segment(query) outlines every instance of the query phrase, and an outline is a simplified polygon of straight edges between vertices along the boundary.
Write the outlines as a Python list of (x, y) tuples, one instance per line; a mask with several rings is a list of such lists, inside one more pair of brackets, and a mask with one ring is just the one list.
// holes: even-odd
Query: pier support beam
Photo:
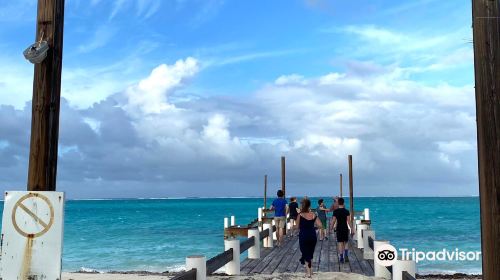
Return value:
[(354, 222), (353, 224), (354, 218), (354, 208), (353, 189), (353, 179), (352, 160), (352, 155), (349, 155), (348, 157), (349, 169), (349, 208), (351, 220), (350, 222), (351, 226), (354, 226)]
[(229, 218), (225, 217), (224, 220), (224, 229), (227, 229), (229, 226)]
[(370, 213), (369, 208), (365, 208), (364, 211), (364, 220), (370, 220)]
[(235, 216), (231, 216), (231, 221), (230, 225), (233, 226), (235, 226), (236, 225), (235, 220)]
[(269, 235), (264, 240), (264, 247), (269, 248), (275, 247), (273, 245), (273, 236), (272, 225), (269, 223), (265, 223), (263, 226), (263, 230), (269, 229)]
[(260, 257), (260, 233), (258, 229), (249, 229), (248, 232), (248, 238), (254, 237), (255, 241), (255, 242), (254, 246), (250, 247), (248, 250), (248, 258), (251, 259), (259, 259)]
[(356, 231), (357, 237), (357, 248), (362, 249), (364, 248), (364, 242), (363, 235), (363, 231), (365, 231), (368, 229), (368, 225), (362, 224), (358, 224), (357, 227)]
[(225, 270), (226, 274), (231, 275), (239, 275), (240, 273), (240, 241), (237, 239), (228, 239), (224, 241), (225, 251), (226, 249), (226, 251), (232, 248), (233, 250), (233, 260), (226, 264), (225, 266)]
[(475, 84), (476, 109), (479, 183), (481, 230), (482, 266), (483, 280), (500, 279), (500, 199), (500, 72), (500, 27), (499, 23), (500, 13), (500, 0), (472, 0), (472, 5)]
[(193, 255), (195, 256), (188, 256), (186, 259), (186, 271), (188, 271), (192, 269), (196, 269), (196, 280), (205, 280), (207, 272), (206, 271), (206, 260), (205, 256), (197, 255)]
[(264, 209), (267, 209), (267, 175), (265, 175), (264, 178)]
[(343, 186), (343, 181), (342, 174), (340, 174), (340, 190), (339, 197), (343, 197), (343, 188), (342, 190)]

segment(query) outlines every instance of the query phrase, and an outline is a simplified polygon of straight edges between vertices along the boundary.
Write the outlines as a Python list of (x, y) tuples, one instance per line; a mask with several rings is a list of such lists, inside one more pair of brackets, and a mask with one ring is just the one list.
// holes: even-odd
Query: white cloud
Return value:
[[(362, 71), (326, 73), (316, 77), (305, 77), (299, 74), (283, 75), (251, 95), (240, 99), (229, 99), (221, 97), (188, 98), (177, 104), (169, 97), (173, 94), (182, 95), (180, 91), (200, 71), (198, 59), (186, 58), (169, 65), (165, 64), (154, 68), (149, 75), (125, 89), (87, 108), (74, 108), (64, 101), (61, 116), (61, 143), (63, 154), (60, 162), (59, 179), (72, 186), (81, 186), (92, 182), (101, 186), (124, 182), (119, 189), (105, 189), (109, 196), (160, 194), (169, 195), (174, 191), (179, 195), (242, 195), (233, 185), (239, 183), (250, 185), (264, 174), (279, 175), (279, 156), (287, 156), (288, 184), (291, 193), (298, 193), (306, 187), (314, 187), (320, 193), (329, 189), (333, 176), (346, 171), (347, 154), (354, 155), (357, 187), (360, 194), (401, 194), (416, 195), (409, 186), (425, 181), (431, 191), (419, 191), (418, 195), (435, 194), (452, 184), (460, 194), (475, 194), (476, 170), (474, 96), (472, 86), (458, 87), (445, 84), (430, 86), (409, 79), (399, 73), (398, 67), (370, 67), (383, 70), (367, 75)], [(15, 174), (1, 182), (6, 185), (24, 181), (24, 172), (11, 173), (16, 169), (25, 170), (28, 136), (30, 107), (20, 110), (0, 105), (0, 141), (10, 144), (1, 149), (0, 172), (4, 174)], [(81, 188), (67, 190), (74, 194), (81, 194)], [(180, 183), (186, 188), (176, 189)]]
[(167, 96), (174, 89), (182, 85), (185, 80), (191, 77), (199, 71), (198, 63), (196, 59), (190, 57), (184, 60), (178, 60), (174, 65), (170, 66), (163, 64), (157, 67), (152, 71), (150, 76), (140, 81), (137, 85), (129, 87), (126, 92), (128, 99), (127, 107), (131, 110), (139, 109), (144, 113), (159, 113), (170, 108), (174, 108), (174, 105), (168, 103)]

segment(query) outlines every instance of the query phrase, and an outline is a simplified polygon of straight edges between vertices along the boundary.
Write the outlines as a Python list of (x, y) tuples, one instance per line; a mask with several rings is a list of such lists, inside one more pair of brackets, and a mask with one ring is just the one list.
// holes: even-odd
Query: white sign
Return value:
[(64, 192), (37, 192), (13, 191), (5, 193), (4, 207), (2, 225), (0, 267), (0, 280), (61, 280), (61, 265), (63, 230), (64, 212)]

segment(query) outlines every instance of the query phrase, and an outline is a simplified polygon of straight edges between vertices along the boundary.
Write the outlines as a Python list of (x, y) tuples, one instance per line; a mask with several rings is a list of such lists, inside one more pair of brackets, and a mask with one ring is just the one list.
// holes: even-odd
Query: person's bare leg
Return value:
[(344, 244), (346, 243), (342, 242), (338, 242), (337, 246), (338, 248), (338, 253), (340, 257), (343, 253), (344, 251)]

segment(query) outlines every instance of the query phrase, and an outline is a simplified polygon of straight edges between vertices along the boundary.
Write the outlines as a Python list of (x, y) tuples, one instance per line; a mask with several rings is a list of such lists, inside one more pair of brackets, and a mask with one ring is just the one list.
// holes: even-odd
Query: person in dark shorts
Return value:
[(318, 202), (318, 207), (316, 210), (317, 215), (322, 224), (322, 227), (320, 227), (319, 232), (320, 236), (319, 240), (322, 241), (325, 239), (328, 240), (328, 237), (326, 236), (327, 222), (327, 217), (326, 212), (328, 212), (330, 210), (325, 207), (324, 201), (323, 199), (319, 199)]
[(289, 213), (291, 225), (290, 235), (293, 236), (294, 236), (295, 232), (294, 228), (296, 224), (296, 220), (298, 216), (299, 211), (299, 206), (297, 202), (297, 198), (296, 197), (292, 197), (290, 198), (291, 202), (289, 205)]
[(311, 203), (309, 199), (303, 199), (301, 203), (301, 209), (300, 213), (297, 218), (296, 223), (297, 223), (296, 227), (299, 228), (299, 245), (302, 255), (300, 259), (301, 264), (305, 266), (306, 276), (307, 277), (311, 278), (313, 273), (312, 268), (312, 261), (315, 248), (317, 241), (315, 226), (319, 228), (323, 225), (317, 217), (311, 210)]
[(348, 255), (348, 247), (347, 247), (349, 236), (349, 226), (348, 224), (350, 220), (350, 213), (346, 208), (345, 210), (344, 199), (339, 197), (338, 202), (338, 209), (334, 210), (331, 225), (332, 228), (336, 224), (336, 233), (338, 245), (340, 263), (349, 262)]

